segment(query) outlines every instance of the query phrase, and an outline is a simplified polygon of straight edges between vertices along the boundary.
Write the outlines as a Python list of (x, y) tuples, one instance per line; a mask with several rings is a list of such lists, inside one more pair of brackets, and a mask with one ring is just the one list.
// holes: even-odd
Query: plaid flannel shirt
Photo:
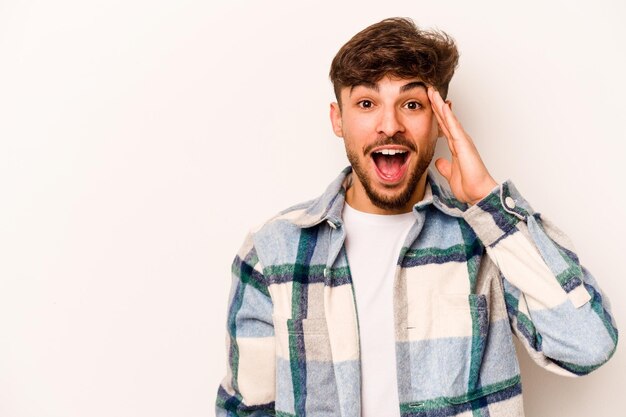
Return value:
[[(429, 174), (425, 196), (414, 208), (415, 222), (409, 232), (398, 259), (394, 284), (394, 309), (399, 408), (402, 416), (523, 416), (520, 376), (512, 335), (516, 334), (534, 361), (557, 374), (573, 376), (589, 373), (611, 358), (617, 344), (617, 332), (607, 300), (588, 271), (581, 266), (568, 238), (546, 219), (533, 211), (510, 181), (504, 182), (471, 208), (457, 200)], [(345, 249), (342, 211), (352, 172), (348, 166), (318, 199), (293, 207), (277, 215), (247, 237), (232, 266), (233, 279), (227, 321), (228, 372), (217, 392), (217, 416), (360, 416), (360, 376), (358, 316)]]

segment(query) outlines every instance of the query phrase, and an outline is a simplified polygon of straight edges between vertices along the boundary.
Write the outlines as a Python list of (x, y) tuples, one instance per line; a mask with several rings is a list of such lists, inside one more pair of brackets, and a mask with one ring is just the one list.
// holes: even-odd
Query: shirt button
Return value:
[(505, 198), (505, 205), (510, 209), (514, 209), (516, 206), (516, 204), (513, 198), (509, 196)]

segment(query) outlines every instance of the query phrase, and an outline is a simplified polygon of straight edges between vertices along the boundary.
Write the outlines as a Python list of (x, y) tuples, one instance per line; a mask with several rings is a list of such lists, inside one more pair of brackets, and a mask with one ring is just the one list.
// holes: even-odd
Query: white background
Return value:
[[(496, 180), (511, 178), (536, 209), (556, 222), (576, 243), (582, 262), (594, 273), (611, 299), (618, 325), (626, 325), (624, 263), (626, 150), (624, 128), (626, 8), (619, 0), (528, 2), (349, 1), (341, 2), (56, 0), (52, 1), (0, 1), (0, 417), (212, 416), (216, 390), (225, 369), (224, 328), (231, 261), (247, 230), (283, 208), (319, 194), (347, 163), (341, 141), (332, 134), (327, 114), (333, 91), (327, 77), (330, 61), (340, 46), (359, 30), (388, 16), (411, 16), (419, 25), (444, 29), (457, 39), (462, 56), (450, 93), (457, 114), (474, 139)], [(625, 358), (623, 341), (611, 362), (588, 377), (573, 380), (550, 375), (521, 355), (527, 416), (623, 416)]]

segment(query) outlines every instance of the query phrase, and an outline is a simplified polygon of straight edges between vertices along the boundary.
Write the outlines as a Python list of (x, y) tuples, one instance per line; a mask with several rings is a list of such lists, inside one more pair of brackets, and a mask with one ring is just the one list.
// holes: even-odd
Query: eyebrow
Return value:
[(379, 88), (377, 84), (375, 83), (366, 82), (362, 82), (351, 86), (350, 91), (350, 95), (351, 95), (354, 89), (358, 87), (363, 87), (374, 90), (374, 91), (378, 92), (379, 90)]
[(411, 82), (407, 84), (402, 86), (400, 89), (400, 93), (404, 93), (405, 92), (416, 88), (420, 88), (427, 89), (427, 87), (425, 83), (420, 81), (414, 81), (416, 82)]
[[(426, 83), (419, 81), (414, 81), (404, 85), (400, 87), (400, 93), (406, 92), (416, 88), (420, 88), (427, 89)], [(380, 87), (375, 83), (364, 82), (351, 86), (350, 91), (350, 96), (354, 89), (358, 87), (363, 87), (374, 90), (374, 91), (378, 92)]]

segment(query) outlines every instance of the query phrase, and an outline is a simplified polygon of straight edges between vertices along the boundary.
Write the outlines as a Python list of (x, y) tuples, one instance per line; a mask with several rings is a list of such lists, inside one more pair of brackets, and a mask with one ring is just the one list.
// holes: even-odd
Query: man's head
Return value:
[(436, 88), (445, 100), (447, 94), (448, 86), (458, 63), (459, 55), (454, 40), (442, 31), (421, 31), (409, 18), (389, 18), (368, 27), (355, 35), (338, 51), (331, 64), (330, 77), (337, 100), (341, 105), (341, 96), (340, 92), (343, 87), (351, 87), (362, 84), (374, 84), (386, 75), (404, 79), (417, 78)]
[(361, 31), (341, 48), (332, 62), (330, 75), (338, 102), (331, 104), (331, 120), (335, 134), (343, 138), (348, 158), (356, 175), (347, 196), (348, 203), (357, 209), (388, 214), (409, 211), (423, 194), (427, 169), (432, 159), (439, 130), (427, 93), (427, 87), (434, 86), (444, 97), (458, 61), (458, 52), (452, 39), (442, 32), (428, 32), (419, 30), (409, 19), (394, 18), (384, 20)]

